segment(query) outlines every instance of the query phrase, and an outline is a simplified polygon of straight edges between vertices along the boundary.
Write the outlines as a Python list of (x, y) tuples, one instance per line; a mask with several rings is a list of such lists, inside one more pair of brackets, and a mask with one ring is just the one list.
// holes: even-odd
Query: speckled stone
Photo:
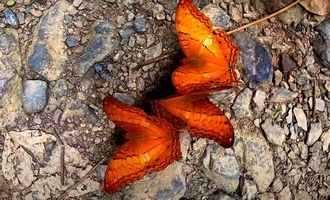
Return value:
[(6, 8), (3, 12), (4, 16), (4, 19), (5, 23), (13, 27), (14, 28), (18, 28), (18, 20), (15, 12), (13, 12), (10, 8)]
[(43, 81), (39, 80), (28, 80), (23, 83), (23, 108), (26, 113), (35, 113), (40, 112), (44, 109), (47, 104), (48, 99), (47, 88), (47, 83)]

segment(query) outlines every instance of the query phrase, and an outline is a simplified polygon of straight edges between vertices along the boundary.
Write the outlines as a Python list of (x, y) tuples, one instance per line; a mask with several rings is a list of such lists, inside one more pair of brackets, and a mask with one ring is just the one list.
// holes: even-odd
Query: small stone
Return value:
[(19, 24), (15, 11), (14, 13), (10, 8), (6, 8), (3, 12), (4, 16), (4, 22), (9, 25), (13, 27), (14, 28), (18, 28), (18, 24)]
[(307, 126), (307, 120), (304, 110), (301, 108), (300, 108), (297, 107), (293, 109), (294, 114), (297, 121), (298, 126), (304, 130), (307, 131), (308, 127)]
[(145, 58), (145, 60), (149, 60), (157, 57), (161, 55), (162, 53), (162, 42), (159, 42), (159, 43), (151, 47), (148, 47), (150, 48), (144, 50), (144, 54), (146, 55)]
[(134, 26), (134, 30), (138, 33), (144, 33), (146, 30), (146, 20), (144, 16), (140, 15), (138, 15), (137, 17), (136, 15), (134, 22), (133, 21)]
[(279, 86), (283, 78), (283, 75), (281, 71), (277, 70), (274, 72), (274, 78), (275, 86)]
[(278, 200), (291, 200), (292, 198), (292, 194), (290, 190), (289, 186), (285, 187), (278, 195)]
[(271, 56), (268, 52), (267, 49), (257, 42), (249, 37), (249, 35), (245, 33), (239, 33), (235, 35), (235, 42), (239, 45), (241, 53), (242, 61), (243, 61), (244, 69), (247, 75), (247, 77), (251, 85), (251, 87), (255, 87), (260, 84), (272, 80), (273, 71), (272, 64)]
[(252, 97), (253, 93), (252, 92), (249, 88), (246, 88), (239, 94), (232, 108), (234, 111), (236, 117), (239, 118), (251, 117), (252, 116), (252, 112), (250, 109), (250, 104)]
[(329, 146), (330, 148), (330, 128), (327, 132), (323, 133), (322, 138), (321, 136), (321, 140), (323, 143), (323, 151), (328, 152), (330, 151)]
[(257, 186), (259, 192), (266, 192), (273, 180), (275, 175), (273, 157), (273, 153), (259, 128), (255, 127), (253, 123), (250, 120), (244, 119), (236, 122), (234, 120), (233, 124), (235, 132), (235, 136), (234, 151), (239, 162), (242, 168), (246, 169), (246, 173), (250, 175), (253, 179)]
[(315, 101), (315, 108), (317, 111), (321, 111), (321, 112), (325, 111), (325, 101), (324, 100), (320, 98), (316, 98)]
[(270, 102), (275, 103), (285, 103), (293, 101), (294, 99), (298, 97), (298, 94), (289, 90), (285, 88), (278, 88), (273, 90), (273, 93), (270, 99)]
[(330, 19), (326, 19), (328, 20), (324, 20), (321, 24), (316, 27), (316, 29), (319, 33), (319, 36), (313, 45), (314, 47), (314, 49), (320, 58), (320, 59), (322, 63), (325, 67), (330, 68)]
[(290, 25), (295, 25), (299, 24), (304, 17), (304, 11), (302, 7), (298, 5), (288, 10), (287, 11), (287, 12), (282, 13), (279, 15), (279, 19), (285, 24)]
[(102, 79), (110, 81), (111, 79), (112, 81), (113, 76), (112, 65), (107, 66), (106, 64), (100, 63), (96, 63), (94, 66), (95, 71)]
[(287, 54), (282, 54), (281, 59), (281, 67), (284, 74), (287, 75), (292, 71), (296, 69), (298, 67), (296, 62)]
[(8, 0), (6, 4), (8, 7), (11, 7), (15, 5), (16, 4), (16, 0)]
[(35, 113), (40, 112), (44, 109), (47, 104), (48, 99), (47, 90), (47, 83), (43, 81), (39, 80), (28, 80), (23, 83), (23, 107), (25, 112), (28, 113)]
[(43, 14), (44, 13), (40, 10), (33, 8), (32, 7), (31, 11), (30, 11), (33, 16), (37, 17), (41, 17)]
[(79, 45), (80, 39), (78, 36), (70, 35), (68, 37), (67, 35), (65, 42), (68, 47), (71, 48), (77, 47)]
[(164, 7), (160, 4), (156, 4), (153, 8), (153, 16), (158, 20), (164, 20), (166, 16), (165, 14)]
[(202, 11), (207, 17), (209, 17), (212, 22), (213, 26), (220, 27), (226, 30), (232, 26), (231, 18), (229, 17), (227, 13), (216, 4), (209, 4), (203, 8)]
[(74, 0), (73, 2), (73, 6), (77, 8), (82, 4), (83, 0)]
[(287, 127), (283, 128), (276, 124), (272, 125), (272, 120), (269, 118), (267, 118), (265, 122), (262, 124), (262, 128), (269, 142), (276, 145), (282, 146), (285, 141), (286, 137), (289, 133), (289, 131)]
[(311, 125), (310, 132), (309, 130), (306, 144), (309, 146), (313, 145), (320, 137), (322, 134), (322, 127), (321, 123), (312, 123)]
[(243, 199), (250, 200), (256, 199), (256, 196), (258, 192), (256, 184), (252, 181), (250, 180), (246, 180), (244, 181), (243, 190)]
[(240, 172), (239, 164), (235, 157), (235, 155), (232, 149), (225, 149), (218, 145), (209, 145), (207, 148), (205, 157), (203, 161), (204, 166), (207, 170), (206, 174), (209, 178), (215, 182), (218, 188), (229, 193), (235, 192), (239, 184)]
[(312, 198), (308, 192), (306, 191), (298, 191), (295, 195), (295, 200), (312, 200)]
[(265, 106), (265, 102), (266, 98), (267, 97), (265, 92), (261, 90), (257, 90), (253, 99), (253, 100), (256, 105), (258, 110), (261, 111), (263, 110)]

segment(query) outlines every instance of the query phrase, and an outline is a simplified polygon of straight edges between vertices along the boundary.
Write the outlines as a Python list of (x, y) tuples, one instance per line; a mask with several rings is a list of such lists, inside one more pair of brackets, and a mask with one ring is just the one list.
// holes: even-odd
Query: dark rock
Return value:
[(144, 33), (146, 30), (146, 18), (145, 20), (144, 16), (140, 15), (138, 17), (137, 15), (134, 21), (134, 30), (139, 33)]
[(319, 36), (314, 43), (314, 49), (317, 54), (319, 57), (322, 64), (326, 67), (330, 68), (330, 19), (326, 19), (328, 20), (324, 20), (320, 25), (316, 27), (316, 29), (319, 33)]
[(68, 36), (67, 36), (65, 41), (66, 45), (70, 48), (73, 48), (79, 45), (80, 39), (78, 36), (70, 35)]
[(244, 66), (245, 72), (250, 83), (251, 87), (255, 87), (260, 84), (264, 82), (272, 80), (272, 72), (273, 70), (271, 57), (266, 48), (254, 40), (250, 38), (248, 34), (244, 33), (240, 33), (235, 35), (235, 39), (241, 50), (240, 55), (242, 59)]
[(290, 56), (286, 54), (282, 54), (281, 57), (281, 65), (282, 71), (286, 77), (290, 74), (289, 73), (297, 68), (297, 64), (296, 63)]
[(14, 28), (18, 28), (18, 20), (15, 12), (14, 12), (9, 8), (7, 8), (3, 11), (5, 23), (13, 27)]
[(45, 44), (36, 44), (31, 55), (28, 59), (28, 64), (32, 69), (33, 71), (38, 72), (39, 72), (48, 67), (50, 63), (50, 57), (48, 51), (48, 50)]
[(46, 105), (48, 100), (47, 87), (47, 83), (43, 81), (39, 80), (28, 80), (23, 83), (23, 107), (25, 112), (28, 113), (35, 113), (40, 112), (44, 109)]

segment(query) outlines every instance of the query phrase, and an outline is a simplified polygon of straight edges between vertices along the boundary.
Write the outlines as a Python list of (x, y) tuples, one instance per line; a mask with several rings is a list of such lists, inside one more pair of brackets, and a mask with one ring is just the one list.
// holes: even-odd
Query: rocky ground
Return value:
[[(174, 13), (177, 0), (96, 0), (92, 1), (74, 0), (1, 0), (0, 5), (0, 185), (0, 199), (46, 199), (55, 198), (83, 176), (100, 160), (105, 157), (110, 158), (113, 147), (114, 124), (107, 120), (101, 108), (101, 99), (110, 94), (129, 104), (139, 104), (150, 91), (163, 92), (156, 88), (163, 86), (177, 62), (178, 56), (174, 55), (159, 62), (143, 66), (144, 62), (178, 48), (174, 27)], [(108, 198), (101, 192), (100, 185), (106, 164), (99, 165), (95, 172), (67, 195), (69, 199), (230, 199), (290, 200), (329, 199), (330, 195), (330, 28), (330, 19), (312, 14), (299, 5), (278, 17), (252, 27), (242, 33), (236, 33), (233, 37), (241, 52), (237, 66), (242, 83), (239, 87), (212, 95), (211, 100), (225, 110), (235, 128), (235, 145), (227, 150), (210, 140), (193, 138), (183, 130), (181, 136), (183, 158), (161, 172), (152, 174)], [(278, 8), (268, 1), (228, 0), (201, 0), (195, 1), (212, 20), (215, 25), (231, 30), (266, 15)], [(64, 153), (66, 179), (62, 180), (61, 160)]]

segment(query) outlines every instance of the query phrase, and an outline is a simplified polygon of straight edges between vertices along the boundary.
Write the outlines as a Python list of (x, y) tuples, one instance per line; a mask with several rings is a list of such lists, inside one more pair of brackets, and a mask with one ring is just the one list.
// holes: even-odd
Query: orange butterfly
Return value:
[(234, 139), (234, 135), (233, 128), (229, 120), (222, 111), (209, 101), (207, 97), (203, 96), (195, 96), (182, 96), (159, 100), (154, 103), (154, 107), (158, 116), (163, 117), (167, 119), (178, 128), (183, 128), (187, 127), (193, 135), (201, 137), (205, 137), (214, 140), (223, 146), (228, 147), (232, 146)]
[(106, 172), (104, 184), (104, 190), (109, 193), (117, 191), (124, 186), (133, 181), (141, 178), (149, 172), (162, 170), (175, 160), (178, 160), (181, 156), (179, 137), (172, 125), (163, 119), (149, 116), (140, 109), (126, 105), (110, 97), (106, 97), (103, 102), (104, 110), (109, 118), (118, 126), (126, 131), (125, 137), (127, 140), (114, 154), (108, 165)]
[(176, 29), (181, 49), (187, 58), (185, 58), (180, 67), (173, 72), (172, 77), (172, 81), (179, 94), (187, 94), (209, 90), (216, 90), (231, 87), (237, 83), (236, 73), (231, 69), (237, 59), (238, 49), (232, 42), (228, 35), (225, 32), (213, 30), (212, 25), (208, 17), (199, 11), (197, 7), (192, 4), (192, 0), (180, 0), (176, 10)]

